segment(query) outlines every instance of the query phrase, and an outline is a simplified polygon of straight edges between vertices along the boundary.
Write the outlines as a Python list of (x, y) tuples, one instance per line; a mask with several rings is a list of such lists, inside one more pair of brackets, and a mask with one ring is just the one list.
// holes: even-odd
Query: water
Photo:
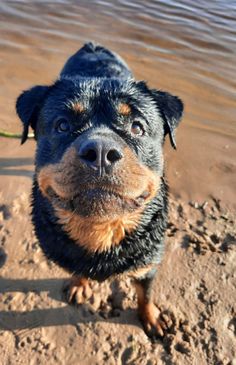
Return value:
[(135, 73), (136, 78), (148, 81), (149, 85), (179, 95), (185, 104), (185, 117), (178, 133), (178, 153), (173, 153), (168, 146), (166, 152), (168, 160), (168, 172), (173, 192), (178, 195), (193, 199), (204, 199), (210, 195), (216, 195), (226, 202), (232, 202), (235, 193), (236, 175), (235, 157), (236, 153), (236, 92), (236, 2), (231, 0), (199, 1), (186, 0), (182, 1), (103, 1), (1, 1), (0, 8), (1, 17), (0, 30), (0, 77), (1, 83), (0, 96), (1, 106), (0, 127), (10, 130), (20, 130), (20, 125), (14, 113), (14, 102), (20, 91), (34, 84), (48, 84), (56, 78), (66, 59), (86, 41), (93, 40), (105, 45), (122, 55)]

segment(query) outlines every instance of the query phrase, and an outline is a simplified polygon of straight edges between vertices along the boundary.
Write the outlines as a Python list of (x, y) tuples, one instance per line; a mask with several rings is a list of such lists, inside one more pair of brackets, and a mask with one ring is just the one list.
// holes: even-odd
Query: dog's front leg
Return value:
[(134, 278), (134, 283), (136, 288), (138, 300), (138, 309), (139, 315), (146, 333), (149, 337), (155, 340), (156, 339), (164, 336), (165, 331), (172, 325), (172, 321), (170, 320), (169, 316), (161, 312), (161, 310), (154, 304), (153, 299), (152, 286), (157, 270), (152, 268), (146, 275), (139, 278), (138, 279), (136, 275)]

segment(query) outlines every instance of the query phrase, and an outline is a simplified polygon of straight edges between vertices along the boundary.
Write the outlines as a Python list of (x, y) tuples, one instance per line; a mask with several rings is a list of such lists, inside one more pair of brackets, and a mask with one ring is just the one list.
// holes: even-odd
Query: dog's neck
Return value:
[(74, 242), (92, 253), (97, 252), (103, 252), (109, 250), (113, 246), (117, 245), (124, 239), (126, 234), (133, 232), (138, 225), (140, 221), (143, 209), (140, 209), (118, 218), (112, 218), (101, 222), (93, 217), (93, 218), (88, 217), (84, 218), (70, 211), (59, 208), (55, 208), (55, 213), (58, 218), (58, 222), (62, 227), (62, 228)]

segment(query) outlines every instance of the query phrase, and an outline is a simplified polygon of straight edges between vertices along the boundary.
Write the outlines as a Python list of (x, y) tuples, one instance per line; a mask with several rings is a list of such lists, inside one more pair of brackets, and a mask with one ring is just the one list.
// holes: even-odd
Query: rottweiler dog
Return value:
[(91, 295), (90, 280), (102, 281), (124, 274), (132, 277), (137, 291), (139, 313), (145, 330), (150, 337), (163, 336), (168, 323), (165, 317), (154, 303), (151, 292), (152, 283), (164, 251), (164, 235), (167, 225), (168, 193), (164, 175), (163, 146), (165, 136), (169, 135), (172, 146), (176, 147), (175, 130), (179, 123), (183, 112), (183, 103), (179, 98), (168, 93), (149, 88), (144, 81), (136, 81), (125, 62), (117, 55), (104, 47), (91, 43), (87, 43), (67, 61), (55, 83), (50, 86), (36, 86), (22, 93), (17, 99), (16, 110), (23, 124), (22, 143), (26, 142), (29, 126), (33, 128), (37, 145), (35, 161), (35, 172), (32, 196), (32, 216), (36, 234), (43, 251), (47, 257), (73, 275), (67, 293), (68, 301), (82, 303)]

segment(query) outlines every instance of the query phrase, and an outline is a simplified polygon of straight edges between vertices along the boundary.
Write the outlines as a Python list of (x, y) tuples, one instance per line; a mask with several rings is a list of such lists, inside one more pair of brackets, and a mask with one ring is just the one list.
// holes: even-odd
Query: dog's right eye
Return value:
[(62, 118), (58, 120), (56, 124), (56, 128), (57, 132), (61, 133), (65, 133), (69, 131), (70, 130), (70, 126), (68, 121), (64, 118)]

